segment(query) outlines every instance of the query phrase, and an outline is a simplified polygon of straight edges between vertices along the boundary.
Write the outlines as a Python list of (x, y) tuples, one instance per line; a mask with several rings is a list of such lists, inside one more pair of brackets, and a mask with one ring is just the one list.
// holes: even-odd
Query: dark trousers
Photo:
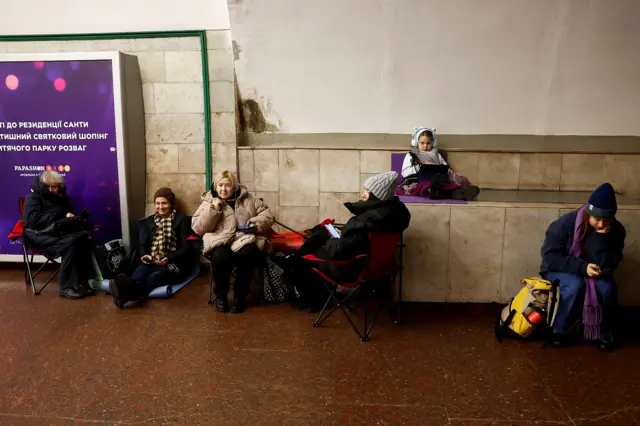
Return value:
[(211, 252), (211, 265), (213, 273), (214, 285), (214, 292), (217, 297), (223, 298), (227, 297), (230, 287), (230, 280), (233, 267), (236, 266), (236, 279), (234, 287), (234, 297), (237, 299), (244, 299), (248, 293), (255, 271), (262, 261), (262, 254), (258, 247), (254, 244), (243, 246), (238, 252), (233, 252), (228, 245), (215, 248)]
[(142, 299), (147, 297), (151, 291), (156, 288), (177, 283), (179, 281), (180, 275), (171, 271), (166, 266), (152, 265), (139, 265), (136, 269), (131, 277), (135, 284), (133, 285), (132, 292), (132, 299)]
[(59, 278), (61, 290), (72, 288), (89, 287), (88, 280), (94, 276), (92, 259), (93, 251), (92, 242), (88, 232), (83, 231), (67, 235), (60, 238), (50, 237), (40, 237), (41, 241), (35, 241), (30, 245), (34, 248), (39, 250), (48, 257), (53, 258), (62, 258)]

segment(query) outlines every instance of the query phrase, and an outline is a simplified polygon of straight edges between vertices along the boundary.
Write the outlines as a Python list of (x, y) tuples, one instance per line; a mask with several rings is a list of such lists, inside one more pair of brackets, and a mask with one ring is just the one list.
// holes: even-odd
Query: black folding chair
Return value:
[[(9, 240), (13, 242), (20, 241), (22, 249), (24, 274), (25, 276), (25, 284), (30, 286), (34, 295), (40, 295), (42, 291), (60, 272), (60, 264), (54, 259), (47, 256), (30, 246), (28, 240), (24, 234), (24, 224), (22, 219), (19, 219), (8, 236)], [(40, 289), (37, 289), (35, 282), (36, 278), (43, 270), (49, 264), (58, 266), (55, 271), (45, 282)], [(34, 273), (34, 259), (36, 255), (45, 257), (45, 261)], [(19, 209), (21, 218), (24, 212), (24, 197), (19, 197)]]

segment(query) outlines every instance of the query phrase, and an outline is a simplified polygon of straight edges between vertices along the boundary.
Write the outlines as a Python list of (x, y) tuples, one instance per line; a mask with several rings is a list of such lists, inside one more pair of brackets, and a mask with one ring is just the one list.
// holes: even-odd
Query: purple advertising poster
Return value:
[(96, 245), (122, 236), (119, 189), (112, 59), (102, 60), (86, 60), (30, 62), (0, 62), (0, 181), (3, 187), (0, 208), (0, 256), (21, 254), (20, 244), (10, 244), (7, 236), (20, 217), (19, 198), (28, 195), (33, 180), (45, 170), (56, 170), (64, 177), (75, 211), (90, 210), (90, 225), (99, 225), (92, 233)]

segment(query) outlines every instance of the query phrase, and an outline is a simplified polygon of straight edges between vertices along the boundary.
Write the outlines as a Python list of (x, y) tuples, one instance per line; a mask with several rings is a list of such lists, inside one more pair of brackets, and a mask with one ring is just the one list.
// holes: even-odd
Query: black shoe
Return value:
[(77, 289), (75, 288), (68, 288), (64, 289), (59, 290), (59, 296), (62, 297), (70, 299), (80, 299), (85, 297), (85, 294), (84, 294)]
[(289, 302), (290, 307), (297, 310), (302, 310), (306, 309), (307, 305), (301, 301), (297, 300), (296, 300)]
[(559, 333), (554, 332), (551, 337), (549, 342), (550, 346), (557, 348), (563, 348), (567, 346), (567, 336)]
[(127, 276), (123, 274), (118, 274), (115, 279), (109, 280), (109, 291), (114, 300), (114, 305), (120, 309), (122, 309), (126, 303), (132, 300), (131, 295), (131, 286), (134, 284), (131, 279)]
[(304, 307), (302, 310), (307, 313), (318, 313), (322, 309), (322, 305), (312, 304)]
[(226, 296), (222, 297), (218, 296), (216, 300), (216, 311), (219, 312), (229, 312), (229, 306), (228, 301)]
[(243, 299), (235, 299), (235, 297), (231, 308), (231, 313), (241, 313), (245, 311), (246, 307), (245, 300)]
[(613, 337), (609, 334), (608, 336), (602, 337), (598, 341), (596, 346), (599, 351), (606, 352), (611, 352), (615, 350), (615, 345)]
[(460, 188), (452, 192), (452, 197), (454, 200), (458, 200), (471, 201), (476, 199), (480, 192), (479, 187), (475, 186), (467, 186), (469, 187)]
[(88, 286), (83, 286), (78, 289), (80, 293), (84, 294), (86, 296), (94, 296), (96, 293), (94, 289), (87, 285)]
[(436, 174), (431, 181), (428, 188), (428, 194), (430, 199), (435, 200), (439, 200), (448, 198), (447, 195), (447, 191), (443, 191), (443, 186), (448, 182), (445, 176), (441, 174)]

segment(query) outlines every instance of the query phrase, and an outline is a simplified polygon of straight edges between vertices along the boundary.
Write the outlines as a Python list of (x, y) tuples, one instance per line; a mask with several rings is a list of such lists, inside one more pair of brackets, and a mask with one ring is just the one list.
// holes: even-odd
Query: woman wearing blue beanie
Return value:
[(622, 260), (626, 232), (624, 227), (615, 217), (617, 210), (616, 196), (612, 185), (606, 182), (594, 191), (585, 206), (561, 217), (549, 226), (542, 250), (541, 276), (551, 281), (559, 280), (560, 290), (560, 300), (554, 325), (554, 346), (563, 346), (569, 333), (581, 325), (585, 339), (597, 342), (598, 349), (605, 351), (613, 350), (614, 344), (611, 327), (611, 320), (616, 303), (615, 286), (612, 274)]

